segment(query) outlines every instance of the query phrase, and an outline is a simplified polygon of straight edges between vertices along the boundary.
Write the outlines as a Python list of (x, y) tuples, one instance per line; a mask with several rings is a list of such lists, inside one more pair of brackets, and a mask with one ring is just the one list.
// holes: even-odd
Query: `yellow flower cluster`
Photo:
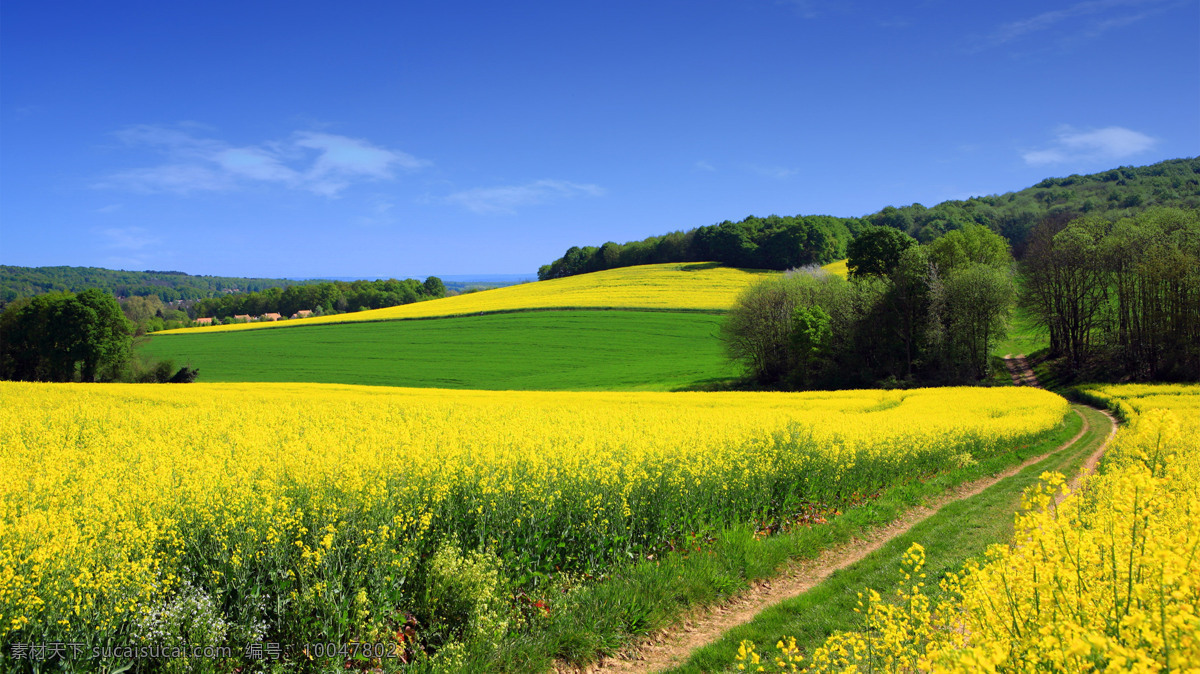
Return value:
[(694, 533), (812, 502), (839, 503), (890, 484), (956, 466), (965, 452), (983, 458), (1057, 427), (1067, 411), (1065, 400), (1044, 391), (1024, 388), (790, 393), (570, 393), (458, 391), (305, 384), (86, 385), (0, 382), (0, 637), (99, 642), (136, 632), (186, 587), (248, 615), (226, 615), (228, 625), (271, 621), (270, 633), (309, 639), (305, 625), (333, 626), (333, 637), (366, 638), (357, 630), (382, 616), (395, 616), (420, 589), (421, 564), (443, 543), (494, 552), (514, 578), (558, 569), (600, 573), (617, 561), (660, 550)]
[(908, 580), (892, 602), (872, 593), (859, 603), (868, 620), (862, 632), (835, 635), (813, 654), (813, 671), (920, 671), (953, 672), (996, 671), (1119, 672), (1200, 671), (1200, 403), (1200, 386), (1089, 386), (1085, 393), (1121, 408), (1130, 422), (1107, 452), (1102, 474), (1085, 482), (1080, 491), (1059, 503), (1058, 495), (1070, 492), (1062, 474), (1048, 473), (1025, 495), (1025, 511), (1018, 515), (1013, 544), (990, 549), (986, 560), (942, 581), (943, 597), (934, 603), (916, 579), (925, 556), (915, 545), (905, 563)]
[(155, 334), (190, 333), (236, 330), (280, 328), (299, 325), (457, 316), (494, 312), (560, 308), (615, 308), (726, 311), (746, 287), (771, 274), (717, 266), (713, 263), (671, 263), (621, 268), (551, 280), (505, 287), (417, 303), (353, 313), (276, 322), (234, 324), (163, 331)]

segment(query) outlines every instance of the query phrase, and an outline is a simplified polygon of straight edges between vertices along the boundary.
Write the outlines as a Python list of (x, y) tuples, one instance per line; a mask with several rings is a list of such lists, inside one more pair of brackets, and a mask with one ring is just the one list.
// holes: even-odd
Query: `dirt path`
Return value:
[[(1110, 420), (1111, 428), (1107, 437), (1087, 459), (1077, 475), (1068, 480), (1068, 485), (1072, 494), (1076, 492), (1084, 478), (1094, 474), (1103, 455), (1116, 433), (1119, 422), (1108, 410), (1099, 410)], [(1069, 494), (1060, 493), (1055, 498), (1055, 503), (1061, 503)]]
[[(723, 604), (698, 610), (675, 626), (661, 631), (640, 645), (585, 669), (559, 668), (558, 672), (655, 672), (684, 663), (693, 651), (714, 641), (731, 628), (750, 621), (763, 609), (806, 592), (822, 582), (836, 571), (850, 566), (935, 513), (948, 503), (970, 497), (1079, 441), (1090, 430), (1087, 416), (1080, 414), (1084, 426), (1074, 438), (1048, 453), (1028, 459), (1021, 464), (996, 475), (960, 485), (924, 506), (911, 509), (890, 525), (874, 529), (865, 536), (826, 550), (813, 559), (796, 561), (775, 577), (758, 583)], [(1092, 456), (1098, 460), (1103, 447)]]
[(1030, 367), (1024, 354), (1014, 356), (1011, 354), (1005, 354), (1004, 360), (1012, 378), (1014, 385), (1021, 386), (1041, 387), (1036, 376)]

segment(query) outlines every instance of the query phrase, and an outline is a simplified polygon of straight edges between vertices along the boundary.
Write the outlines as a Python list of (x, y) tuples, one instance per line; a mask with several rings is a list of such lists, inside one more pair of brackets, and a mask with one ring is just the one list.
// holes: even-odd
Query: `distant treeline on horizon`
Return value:
[(1200, 208), (1200, 158), (1172, 159), (1143, 167), (1121, 167), (1094, 174), (1045, 179), (1033, 186), (1017, 192), (941, 202), (930, 209), (918, 203), (898, 208), (890, 206), (862, 218), (839, 218), (830, 216), (748, 217), (739, 222), (725, 222), (619, 244), (611, 241), (600, 246), (570, 247), (562, 257), (538, 269), (540, 281), (618, 267), (655, 263), (717, 261), (731, 266), (781, 270), (813, 264), (823, 264), (845, 256), (845, 245), (866, 226), (886, 226), (905, 232), (923, 244), (970, 224), (982, 225), (1006, 238), (1020, 259), (1031, 230), (1046, 217), (1064, 221), (1089, 214), (1111, 220), (1131, 216), (1156, 206), (1190, 209)]
[(31, 267), (0, 265), (0, 308), (17, 299), (53, 292), (67, 292), (78, 293), (91, 288), (98, 288), (119, 298), (156, 296), (164, 303), (195, 300), (234, 293), (255, 292), (294, 285), (320, 284), (322, 280), (304, 280), (190, 275), (180, 271), (129, 271), (90, 267), (55, 266)]
[[(78, 293), (95, 287), (123, 300), (134, 297), (156, 297), (164, 304), (181, 303), (189, 305), (201, 300), (250, 293), (260, 293), (273, 288), (279, 289), (335, 283), (350, 284), (354, 282), (384, 284), (397, 279), (360, 280), (340, 278), (255, 278), (194, 275), (179, 271), (130, 271), (91, 267), (56, 266), (32, 267), (0, 265), (0, 310), (16, 300), (54, 292)], [(474, 280), (470, 281), (444, 281), (444, 289), (460, 293), (512, 284), (501, 280)], [(409, 279), (420, 286), (422, 282)], [(418, 295), (429, 295), (417, 290)]]
[(430, 276), (423, 283), (414, 279), (377, 281), (356, 281), (352, 282), (330, 281), (307, 285), (295, 285), (284, 288), (269, 288), (260, 292), (233, 294), (199, 300), (190, 311), (192, 318), (209, 317), (225, 320), (242, 314), (256, 317), (275, 312), (286, 318), (302, 311), (311, 311), (318, 315), (351, 312), (395, 306), (446, 296), (446, 287), (438, 277)]

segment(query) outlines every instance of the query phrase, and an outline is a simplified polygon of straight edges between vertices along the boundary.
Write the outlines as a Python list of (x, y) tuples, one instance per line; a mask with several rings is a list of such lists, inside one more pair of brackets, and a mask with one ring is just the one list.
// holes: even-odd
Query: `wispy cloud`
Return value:
[(803, 18), (810, 19), (816, 18), (820, 15), (821, 3), (817, 0), (777, 0), (778, 3), (792, 8), (795, 13)]
[(977, 49), (998, 46), (1023, 40), (1032, 36), (1043, 36), (1049, 33), (1051, 40), (1060, 45), (1096, 38), (1111, 30), (1134, 23), (1161, 11), (1185, 4), (1179, 0), (1086, 0), (1065, 8), (1041, 13), (1033, 16), (1003, 24), (976, 45)]
[(305, 177), (305, 181), (313, 191), (330, 196), (335, 194), (357, 178), (387, 179), (391, 177), (393, 167), (411, 171), (422, 168), (429, 163), (403, 152), (389, 150), (371, 145), (365, 141), (324, 133), (299, 133), (295, 140), (296, 146), (319, 152), (318, 156)]
[(93, 230), (96, 240), (97, 250), (106, 251), (106, 255), (101, 259), (102, 263), (113, 268), (122, 269), (136, 269), (143, 268), (163, 259), (162, 238), (139, 226), (130, 226), (126, 227), (115, 227)]
[(697, 169), (708, 172), (714, 172), (717, 170), (715, 166), (710, 163), (706, 161), (701, 160), (694, 163), (694, 167)]
[(358, 218), (358, 223), (363, 226), (368, 227), (382, 227), (391, 225), (395, 223), (396, 219), (392, 212), (394, 208), (395, 204), (383, 197), (377, 196), (370, 205), (366, 213)]
[(234, 189), (249, 184), (272, 184), (334, 197), (357, 180), (387, 180), (393, 178), (396, 170), (414, 171), (429, 163), (406, 153), (381, 147), (364, 140), (334, 134), (302, 131), (282, 141), (269, 141), (247, 146), (236, 146), (207, 135), (212, 131), (199, 125), (187, 123), (175, 126), (135, 125), (117, 132), (115, 136), (127, 146), (150, 150), (162, 155), (164, 161), (155, 165), (114, 172), (97, 181), (96, 187), (146, 192), (185, 193)]
[(161, 239), (152, 235), (142, 227), (131, 226), (122, 228), (109, 228), (100, 230), (103, 248), (125, 251), (139, 251), (160, 243)]
[(503, 186), (465, 190), (450, 195), (447, 199), (477, 213), (485, 214), (490, 213), (513, 214), (518, 207), (539, 204), (554, 200), (584, 196), (600, 196), (605, 193), (604, 189), (594, 184), (583, 184), (566, 181), (544, 179), (522, 185)]
[(202, 165), (188, 164), (163, 164), (158, 166), (134, 169), (114, 173), (95, 183), (95, 187), (109, 189), (119, 189), (142, 193), (154, 193), (169, 192), (183, 194), (199, 191), (216, 191), (230, 189), (237, 185), (233, 176)]
[(1044, 149), (1028, 150), (1021, 153), (1026, 163), (1034, 166), (1072, 162), (1110, 160), (1121, 160), (1145, 152), (1154, 146), (1157, 140), (1143, 133), (1120, 127), (1110, 127), (1089, 131), (1081, 131), (1065, 125), (1058, 130), (1054, 143)]
[(14, 108), (13, 112), (15, 120), (23, 120), (34, 117), (40, 113), (42, 108), (40, 105), (24, 105)]
[(788, 178), (799, 172), (795, 169), (780, 166), (751, 164), (746, 164), (745, 169), (751, 172), (764, 177), (780, 180)]

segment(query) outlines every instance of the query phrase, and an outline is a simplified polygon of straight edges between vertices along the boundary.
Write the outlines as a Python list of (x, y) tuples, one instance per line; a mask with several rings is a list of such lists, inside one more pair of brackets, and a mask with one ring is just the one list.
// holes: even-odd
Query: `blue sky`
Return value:
[(753, 215), (827, 214), (859, 217), (884, 207), (1019, 190), (1042, 178), (1200, 155), (1200, 1), (1104, 0), (993, 3), (736, 0), (561, 2), (43, 2), (11, 0), (0, 13), (0, 264), (79, 265), (241, 276), (402, 276), (532, 272), (571, 246), (628, 240)]

